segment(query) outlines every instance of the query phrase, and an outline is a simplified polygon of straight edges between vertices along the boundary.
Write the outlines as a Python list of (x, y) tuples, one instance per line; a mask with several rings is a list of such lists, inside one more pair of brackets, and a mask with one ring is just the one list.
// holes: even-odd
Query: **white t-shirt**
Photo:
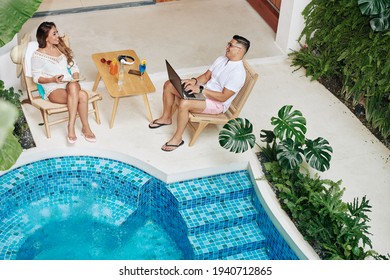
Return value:
[(225, 88), (234, 92), (232, 96), (223, 103), (225, 113), (229, 107), (231, 103), (238, 93), (244, 84), (246, 77), (246, 72), (242, 60), (238, 61), (229, 61), (226, 56), (219, 56), (209, 68), (212, 74), (211, 79), (206, 83), (205, 88), (214, 91), (222, 92), (224, 88)]

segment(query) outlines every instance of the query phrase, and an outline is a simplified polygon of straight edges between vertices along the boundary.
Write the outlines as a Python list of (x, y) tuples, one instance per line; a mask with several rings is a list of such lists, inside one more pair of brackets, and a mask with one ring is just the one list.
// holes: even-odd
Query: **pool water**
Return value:
[(274, 226), (258, 199), (249, 172), (244, 170), (167, 184), (137, 168), (126, 163), (106, 158), (86, 156), (66, 156), (37, 161), (12, 170), (0, 176), (0, 259), (8, 260), (21, 259), (71, 259), (75, 260), (96, 259), (108, 260), (121, 259), (140, 259), (144, 260), (163, 259), (198, 259), (202, 260), (215, 259), (280, 260), (299, 259)]
[(70, 219), (53, 221), (35, 231), (31, 236), (29, 236), (19, 250), (16, 259), (23, 260), (179, 260), (183, 258), (183, 255), (174, 242), (164, 230), (157, 224), (150, 220), (146, 220), (130, 225), (115, 226), (100, 222), (95, 221), (86, 215), (85, 217), (71, 217)]

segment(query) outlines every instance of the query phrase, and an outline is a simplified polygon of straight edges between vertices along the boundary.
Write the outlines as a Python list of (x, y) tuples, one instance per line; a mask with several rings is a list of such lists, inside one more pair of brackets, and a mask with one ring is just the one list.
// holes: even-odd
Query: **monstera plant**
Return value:
[(14, 36), (18, 33), (23, 25), (28, 19), (32, 17), (41, 4), (42, 0), (1, 0), (0, 3), (0, 48), (12, 40)]
[(274, 127), (273, 131), (267, 130), (261, 130), (260, 136), (263, 142), (267, 143), (266, 147), (262, 147), (255, 142), (255, 137), (252, 132), (253, 125), (247, 120), (239, 118), (231, 120), (225, 124), (219, 134), (219, 142), (221, 146), (235, 153), (244, 152), (255, 145), (259, 146), (264, 155), (271, 161), (278, 161), (279, 165), (286, 169), (293, 170), (297, 170), (303, 162), (303, 158), (313, 168), (319, 171), (326, 171), (330, 166), (331, 154), (333, 150), (326, 139), (319, 137), (314, 140), (307, 139), (305, 136), (306, 132), (306, 120), (299, 110), (292, 110), (292, 105), (285, 105), (279, 111), (277, 117), (271, 117), (271, 123)]
[(370, 25), (373, 31), (384, 31), (390, 29), (390, 0), (358, 0), (358, 3), (361, 13), (370, 17)]

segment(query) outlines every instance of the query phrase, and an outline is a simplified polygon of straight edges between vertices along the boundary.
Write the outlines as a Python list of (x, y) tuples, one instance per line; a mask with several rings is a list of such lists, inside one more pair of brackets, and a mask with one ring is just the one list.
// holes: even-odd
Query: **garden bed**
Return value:
[(336, 77), (326, 79), (324, 78), (319, 78), (318, 81), (324, 86), (342, 102), (360, 121), (366, 128), (370, 130), (372, 134), (390, 150), (390, 137), (384, 138), (379, 131), (372, 126), (366, 119), (365, 110), (361, 105), (357, 106), (353, 106), (352, 100), (346, 100), (342, 94), (342, 81)]
[(24, 114), (22, 114), (18, 119), (15, 124), (14, 134), (17, 138), (19, 142), (24, 150), (36, 147), (36, 145)]

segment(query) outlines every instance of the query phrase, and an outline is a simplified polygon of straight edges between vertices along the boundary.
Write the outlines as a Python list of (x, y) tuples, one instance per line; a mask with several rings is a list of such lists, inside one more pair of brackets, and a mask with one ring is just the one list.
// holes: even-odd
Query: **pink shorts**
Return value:
[(206, 99), (206, 107), (202, 113), (207, 114), (219, 114), (223, 112), (224, 106), (223, 108), (223, 103), (209, 99)]

